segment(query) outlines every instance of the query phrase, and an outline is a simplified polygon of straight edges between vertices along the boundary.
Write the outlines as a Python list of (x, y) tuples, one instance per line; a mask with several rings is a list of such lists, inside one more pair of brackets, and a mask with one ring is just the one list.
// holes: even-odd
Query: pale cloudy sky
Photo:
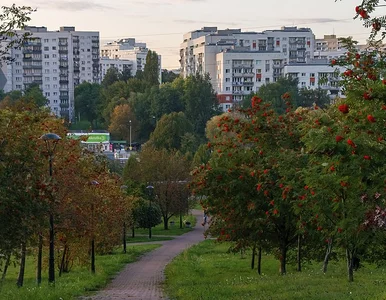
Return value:
[[(335, 0), (109, 0), (18, 0), (17, 5), (27, 5), (37, 8), (37, 12), (33, 13), (30, 25), (45, 26), (50, 30), (58, 30), (60, 26), (75, 26), (77, 30), (99, 31), (102, 42), (127, 37), (134, 37), (139, 41), (146, 42), (149, 48), (156, 51), (162, 55), (162, 67), (172, 69), (179, 67), (179, 47), (184, 33), (206, 26), (216, 26), (220, 29), (231, 28), (240, 28), (251, 31), (262, 31), (268, 29), (278, 29), (282, 26), (288, 26), (311, 27), (317, 38), (327, 34), (334, 33), (339, 36), (352, 36), (360, 42), (364, 42), (370, 30), (362, 27), (360, 20), (353, 20), (356, 5), (360, 4), (362, 0), (344, 0), (335, 2)], [(9, 0), (1, 0), (1, 5), (9, 6), (15, 1)], [(377, 15), (386, 14), (386, 9), (382, 8), (377, 11)]]

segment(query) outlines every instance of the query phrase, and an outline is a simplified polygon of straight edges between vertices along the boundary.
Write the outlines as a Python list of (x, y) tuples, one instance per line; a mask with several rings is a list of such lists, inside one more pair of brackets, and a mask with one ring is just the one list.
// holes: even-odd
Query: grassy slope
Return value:
[[(155, 235), (168, 236), (176, 236), (181, 235), (192, 230), (192, 228), (187, 228), (183, 226), (182, 230), (178, 227), (180, 227), (179, 217), (177, 216), (178, 217), (173, 217), (168, 221), (174, 221), (175, 223), (173, 226), (169, 225), (169, 229), (164, 231), (163, 227), (163, 223), (160, 224), (152, 228), (152, 235), (157, 236)], [(191, 215), (187, 216), (183, 216), (183, 221), (186, 220), (190, 221), (192, 223), (192, 227), (194, 227), (195, 223), (196, 223), (195, 218)], [(141, 228), (135, 230), (135, 234), (146, 235), (148, 234), (148, 229), (141, 229)], [(129, 230), (128, 235), (130, 235), (130, 231)]]
[(41, 288), (36, 286), (35, 279), (35, 262), (32, 257), (28, 257), (27, 261), (24, 287), (20, 288), (16, 288), (16, 281), (18, 273), (18, 268), (10, 267), (4, 284), (0, 292), (0, 299), (3, 300), (30, 300), (73, 299), (90, 291), (95, 291), (104, 287), (115, 274), (123, 268), (123, 266), (138, 259), (139, 256), (158, 247), (160, 245), (148, 245), (132, 246), (128, 245), (127, 250), (127, 254), (122, 254), (120, 248), (112, 255), (96, 256), (96, 274), (92, 275), (87, 266), (83, 267), (74, 267), (69, 273), (63, 274), (60, 278), (56, 273), (56, 280), (55, 287), (49, 287), (47, 281), (47, 270), (44, 269)]
[(367, 265), (360, 269), (354, 275), (354, 283), (348, 283), (346, 277), (345, 262), (330, 263), (327, 275), (320, 271), (320, 264), (306, 265), (301, 273), (296, 272), (294, 267), (289, 266), (287, 276), (280, 276), (278, 272), (279, 263), (270, 256), (262, 256), (262, 276), (257, 275), (255, 270), (250, 269), (250, 258), (247, 253), (247, 259), (241, 259), (239, 254), (226, 254), (228, 246), (223, 244), (218, 244), (213, 241), (206, 241), (187, 250), (167, 266), (166, 273), (167, 280), (165, 287), (166, 293), (173, 299), (193, 300), (203, 299), (207, 300), (212, 299), (300, 299), (386, 299), (386, 268), (377, 268)]

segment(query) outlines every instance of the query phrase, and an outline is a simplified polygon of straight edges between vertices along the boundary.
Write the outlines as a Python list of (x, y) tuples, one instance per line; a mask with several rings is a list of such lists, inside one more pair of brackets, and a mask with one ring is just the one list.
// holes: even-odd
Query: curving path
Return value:
[(113, 280), (106, 288), (94, 296), (82, 299), (95, 300), (115, 300), (128, 299), (132, 300), (165, 299), (162, 290), (161, 285), (164, 280), (164, 268), (171, 260), (185, 249), (199, 242), (204, 240), (204, 228), (201, 224), (202, 220), (203, 212), (199, 210), (193, 210), (192, 213), (197, 219), (196, 225), (193, 230), (174, 239), (169, 241), (155, 242), (151, 242), (157, 244), (162, 244), (162, 246), (146, 254), (138, 261), (127, 265)]

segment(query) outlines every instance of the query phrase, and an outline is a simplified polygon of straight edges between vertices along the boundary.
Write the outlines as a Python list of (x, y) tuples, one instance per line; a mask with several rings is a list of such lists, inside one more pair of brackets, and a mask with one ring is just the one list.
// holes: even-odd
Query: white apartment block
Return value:
[(104, 78), (108, 69), (110, 68), (114, 68), (121, 73), (129, 69), (131, 76), (133, 76), (133, 68), (134, 63), (132, 60), (122, 59), (113, 59), (106, 57), (101, 57), (100, 62), (101, 69), (100, 67), (101, 72), (100, 76), (102, 81)]
[(282, 74), (285, 58), (283, 53), (276, 51), (246, 51), (229, 49), (219, 53), (216, 56), (217, 65), (216, 66), (216, 78), (211, 80), (216, 82), (214, 88), (217, 92), (220, 106), (225, 111), (229, 109), (233, 105), (243, 100), (244, 96), (258, 91), (261, 86), (265, 84), (275, 82)]
[(184, 77), (197, 73), (209, 73), (213, 87), (218, 95), (220, 105), (225, 110), (242, 100), (244, 96), (256, 91), (264, 84), (276, 81), (283, 73), (283, 67), (288, 64), (295, 63), (305, 63), (314, 56), (315, 38), (310, 28), (283, 27), (279, 30), (268, 30), (261, 32), (243, 32), (239, 29), (218, 30), (217, 27), (204, 27), (204, 28), (184, 34), (184, 39), (180, 46), (180, 58), (181, 72)]
[[(132, 76), (136, 75), (137, 71), (143, 71), (146, 64), (146, 57), (149, 50), (147, 47), (146, 43), (141, 42), (141, 43), (136, 42), (135, 38), (126, 38), (117, 41), (111, 42), (106, 44), (101, 47), (101, 57), (104, 59), (110, 58), (109, 59), (119, 60), (132, 61), (132, 65), (131, 72)], [(159, 67), (159, 82), (161, 82), (161, 73), (162, 75), (161, 66), (161, 57), (162, 56), (158, 55)]]
[(342, 73), (346, 70), (342, 67), (331, 66), (327, 60), (316, 60), (316, 59), (304, 64), (295, 63), (284, 66), (283, 73), (294, 78), (298, 78), (299, 84), (299, 88), (308, 88), (315, 89), (319, 87), (327, 91), (331, 98), (332, 99), (342, 96), (340, 88), (338, 84), (340, 79), (340, 73)]
[(72, 120), (74, 116), (74, 88), (82, 82), (99, 83), (99, 32), (95, 32), (75, 31), (75, 27), (61, 27), (59, 31), (47, 31), (47, 27), (39, 27), (31, 26), (24, 29), (32, 33), (31, 39), (19, 48), (12, 49), (10, 55), (15, 60), (11, 63), (2, 67), (5, 76), (0, 76), (0, 88), (7, 92), (14, 90), (24, 90), (30, 83), (37, 83), (49, 101), (48, 105), (56, 115)]

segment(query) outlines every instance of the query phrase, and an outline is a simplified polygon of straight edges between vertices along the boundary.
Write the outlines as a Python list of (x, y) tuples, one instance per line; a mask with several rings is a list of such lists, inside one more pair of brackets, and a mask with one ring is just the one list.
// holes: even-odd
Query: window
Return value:
[(306, 73), (301, 73), (301, 76), (304, 77), (306, 76)]
[(16, 69), (16, 74), (22, 73), (21, 72), (21, 70), (20, 69)]
[(56, 85), (55, 83), (53, 86), (54, 89), (57, 89), (58, 87), (57, 83)]
[(44, 54), (44, 58), (49, 58), (49, 54)]
[(53, 77), (53, 81), (57, 81), (57, 77)]
[(301, 85), (302, 87), (306, 86), (306, 82), (301, 82)]
[(22, 87), (22, 85), (16, 85), (16, 89), (21, 89)]
[(52, 57), (55, 58), (58, 56), (56, 54), (52, 54)]
[(55, 61), (54, 60), (53, 65), (57, 65), (57, 62)]
[(257, 65), (261, 64), (261, 60), (256, 60), (256, 63)]
[(230, 82), (230, 78), (226, 78), (226, 82)]
[(45, 77), (45, 81), (50, 81), (50, 77)]
[(56, 41), (55, 37), (53, 40), (52, 38), (52, 42), (56, 42)]
[(22, 81), (22, 77), (16, 77), (16, 81)]
[(265, 83), (269, 83), (270, 82), (270, 78), (265, 78)]
[(53, 96), (57, 96), (58, 93), (57, 92), (53, 92)]
[(44, 43), (48, 43), (49, 41), (49, 39), (44, 39)]
[(45, 62), (45, 66), (49, 66), (49, 62)]
[(226, 87), (226, 91), (230, 91), (230, 87)]
[(226, 73), (230, 73), (230, 69), (226, 69)]
[(261, 73), (261, 69), (257, 69), (257, 73)]
[(56, 46), (54, 46), (53, 45), (52, 50), (56, 50)]
[(57, 69), (53, 69), (53, 73), (57, 73)]
[[(50, 92), (45, 92), (45, 96), (48, 97), (50, 96)], [(46, 87), (47, 89), (47, 84)], [(49, 89), (49, 84), (48, 87)]]
[(45, 69), (44, 72), (45, 73), (47, 74), (51, 72), (50, 71), (49, 69)]
[(21, 62), (16, 62), (16, 64), (15, 62), (16, 66), (20, 66), (21, 64)]
[(44, 51), (49, 51), (49, 47), (47, 45), (45, 48), (44, 46)]
[(310, 77), (315, 77), (315, 73), (310, 73)]

